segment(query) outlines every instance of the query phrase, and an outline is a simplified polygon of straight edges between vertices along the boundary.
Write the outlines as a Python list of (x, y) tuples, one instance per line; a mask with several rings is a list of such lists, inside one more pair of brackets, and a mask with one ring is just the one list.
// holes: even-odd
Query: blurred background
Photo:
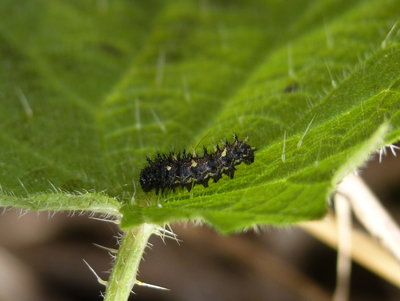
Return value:
[[(221, 237), (208, 227), (184, 223), (170, 225), (180, 239), (179, 243), (170, 239), (162, 241), (160, 237), (153, 236), (150, 241), (152, 246), (148, 248), (140, 268), (139, 281), (170, 288), (164, 291), (141, 287), (135, 287), (131, 300), (273, 300), (330, 300), (335, 289), (336, 275), (336, 252), (297, 227), (280, 228), (267, 226), (241, 234)], [(47, 213), (25, 212), (5, 210), (0, 218), (0, 301), (43, 301), (102, 300), (101, 293), (103, 289), (83, 261), (85, 259), (104, 280), (108, 277), (112, 260), (108, 252), (97, 247), (93, 243), (117, 249), (118, 231), (116, 225), (92, 219), (86, 215), (57, 214), (53, 216)], [(389, 152), (380, 164), (377, 155), (362, 168), (360, 173), (395, 219), (400, 222), (400, 161)], [(357, 264), (353, 263), (351, 281), (351, 300), (400, 300), (400, 290), (394, 286)]]

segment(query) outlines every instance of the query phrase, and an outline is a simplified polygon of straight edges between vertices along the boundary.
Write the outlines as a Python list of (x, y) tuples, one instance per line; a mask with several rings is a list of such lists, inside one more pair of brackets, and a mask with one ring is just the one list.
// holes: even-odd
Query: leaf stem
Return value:
[(150, 224), (143, 224), (124, 233), (121, 245), (118, 252), (113, 270), (106, 287), (105, 301), (126, 301), (128, 299), (133, 287), (137, 280), (136, 277), (139, 265), (145, 248), (146, 248), (148, 240), (151, 235), (155, 230), (155, 226)]

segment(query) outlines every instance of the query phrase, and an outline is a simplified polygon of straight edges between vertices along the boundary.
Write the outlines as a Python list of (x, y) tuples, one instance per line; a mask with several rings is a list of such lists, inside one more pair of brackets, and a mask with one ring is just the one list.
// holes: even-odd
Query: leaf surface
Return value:
[[(35, 210), (83, 210), (123, 215), (122, 226), (129, 227), (146, 222), (163, 223), (175, 220), (202, 219), (224, 233), (258, 224), (285, 224), (322, 217), (327, 212), (328, 200), (341, 178), (358, 167), (377, 149), (400, 138), (399, 66), (400, 58), (397, 24), (400, 6), (397, 1), (222, 1), (87, 1), (1, 1), (2, 22), (0, 31), (0, 205)], [(145, 194), (139, 186), (139, 172), (146, 164), (146, 156), (183, 150), (200, 151), (204, 145), (210, 149), (225, 139), (231, 140), (234, 133), (256, 148), (256, 161), (250, 166), (239, 165), (234, 179), (225, 178), (207, 188), (196, 186), (190, 193), (183, 191), (157, 196), (153, 192)]]

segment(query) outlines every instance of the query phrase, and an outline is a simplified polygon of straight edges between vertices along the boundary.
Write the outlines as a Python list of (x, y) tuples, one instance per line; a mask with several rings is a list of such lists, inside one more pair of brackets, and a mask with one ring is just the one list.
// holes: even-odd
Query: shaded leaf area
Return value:
[[(112, 187), (102, 147), (100, 126), (96, 116), (102, 103), (126, 69), (127, 64), (134, 60), (151, 30), (152, 23), (162, 8), (161, 2), (149, 1), (134, 4), (130, 1), (119, 1), (104, 7), (99, 5), (99, 1), (7, 1), (1, 1), (0, 6), (2, 21), (0, 28), (0, 55), (1, 59), (0, 88), (0, 182), (3, 194), (18, 201), (24, 198), (35, 200), (45, 209), (48, 199), (37, 195), (52, 194), (96, 192), (103, 194), (103, 201)], [(69, 209), (68, 202), (62, 202)], [(40, 206), (31, 206), (34, 210)]]
[[(68, 209), (68, 205), (89, 210), (102, 204), (111, 213), (122, 204), (123, 226), (128, 227), (145, 222), (161, 223), (182, 219), (203, 219), (222, 231), (231, 231), (262, 223), (284, 224), (321, 217), (326, 211), (328, 197), (341, 177), (359, 165), (375, 149), (400, 138), (399, 87), (399, 50), (397, 28), (387, 35), (397, 21), (400, 5), (395, 1), (328, 1), (271, 1), (121, 1), (111, 2), (89, 1), (38, 1), (34, 4), (27, 1), (3, 1), (0, 5), (3, 21), (0, 27), (1, 82), (0, 91), (0, 205), (35, 209)], [(239, 167), (233, 180), (224, 179), (206, 189), (198, 185), (191, 193), (183, 191), (157, 196), (153, 193), (143, 194), (137, 179), (147, 157), (159, 152), (198, 150), (204, 145), (210, 149), (225, 139), (231, 140), (233, 133), (249, 138), (249, 144), (257, 148), (255, 164)], [(92, 203), (78, 200), (86, 192)], [(134, 197), (137, 205), (129, 205)]]

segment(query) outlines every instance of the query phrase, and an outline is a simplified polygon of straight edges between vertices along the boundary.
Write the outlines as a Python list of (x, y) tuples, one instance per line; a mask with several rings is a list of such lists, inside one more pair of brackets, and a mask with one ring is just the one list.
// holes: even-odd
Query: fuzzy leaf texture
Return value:
[[(122, 216), (122, 227), (128, 228), (143, 223), (164, 223), (176, 220), (201, 219), (222, 232), (238, 231), (257, 224), (286, 224), (323, 217), (327, 209), (328, 200), (338, 181), (359, 166), (377, 149), (400, 139), (400, 108), (399, 93), (400, 63), (399, 24), (400, 3), (396, 0), (344, 1), (221, 1), (123, 1), (28, 1), (2, 0), (0, 7), (0, 206), (38, 210), (82, 210)], [(147, 164), (145, 157), (172, 151), (201, 151), (203, 145), (210, 149), (227, 138), (231, 142), (235, 133), (257, 149), (254, 164), (238, 165), (234, 180), (226, 177), (207, 188), (197, 185), (190, 193), (184, 190), (157, 196), (152, 192), (145, 194), (139, 186), (139, 172)]]

